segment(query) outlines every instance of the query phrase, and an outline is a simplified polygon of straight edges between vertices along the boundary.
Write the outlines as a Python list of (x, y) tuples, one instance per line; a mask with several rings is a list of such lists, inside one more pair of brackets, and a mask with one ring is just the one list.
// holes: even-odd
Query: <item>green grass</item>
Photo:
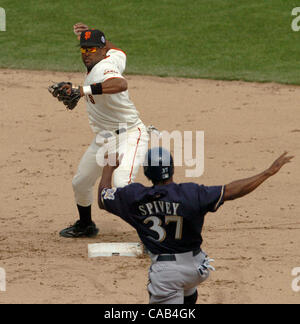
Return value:
[(272, 81), (284, 83), (300, 84), (300, 32), (293, 32), (291, 28), (292, 17), (291, 12), (294, 7), (300, 6), (300, 2), (292, 0), (149, 0), (92, 0), (79, 1), (3, 0), (0, 6), (6, 9), (7, 21), (7, 32), (0, 32), (0, 67), (42, 70), (75, 71), (84, 71), (77, 45), (77, 41), (72, 31), (73, 24), (80, 21), (104, 31), (108, 39), (127, 52), (128, 58), (126, 73), (166, 76), (256, 81)]

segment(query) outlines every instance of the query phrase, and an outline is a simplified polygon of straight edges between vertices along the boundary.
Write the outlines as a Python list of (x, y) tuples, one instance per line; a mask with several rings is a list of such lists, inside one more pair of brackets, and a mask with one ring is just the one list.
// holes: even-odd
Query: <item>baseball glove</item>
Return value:
[(76, 106), (81, 97), (79, 88), (76, 88), (72, 87), (72, 83), (68, 82), (59, 82), (61, 83), (56, 83), (48, 87), (49, 92), (56, 98), (59, 100), (57, 101), (62, 101), (66, 108), (70, 110), (73, 110)]

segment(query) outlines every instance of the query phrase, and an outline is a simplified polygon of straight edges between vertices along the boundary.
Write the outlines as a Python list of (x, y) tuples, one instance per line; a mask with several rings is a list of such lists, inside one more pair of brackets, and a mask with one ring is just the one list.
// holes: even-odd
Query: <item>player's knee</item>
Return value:
[(72, 186), (74, 191), (77, 191), (78, 187), (79, 187), (80, 181), (79, 177), (78, 177), (76, 174), (72, 180)]
[(87, 179), (81, 175), (75, 175), (72, 181), (72, 185), (74, 192), (82, 192), (86, 191), (87, 188), (91, 186), (87, 183)]
[(185, 296), (184, 299), (184, 304), (188, 305), (195, 304), (196, 304), (198, 297), (198, 292), (196, 289), (195, 293), (189, 296)]

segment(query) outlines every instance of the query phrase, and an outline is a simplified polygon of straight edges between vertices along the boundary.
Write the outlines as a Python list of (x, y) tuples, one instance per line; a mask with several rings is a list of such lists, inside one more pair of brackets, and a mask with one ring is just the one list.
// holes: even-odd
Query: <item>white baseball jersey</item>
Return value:
[[(88, 117), (92, 130), (96, 133), (107, 130), (110, 131), (118, 130), (120, 123), (126, 123), (129, 128), (140, 123), (139, 114), (133, 102), (130, 100), (128, 91), (124, 91), (116, 94), (88, 95), (86, 96)], [(123, 78), (122, 73), (124, 72), (126, 64), (126, 55), (123, 51), (116, 49), (110, 49), (107, 53), (107, 57), (96, 64), (88, 74), (83, 85), (88, 86), (97, 83), (101, 83), (112, 78)]]

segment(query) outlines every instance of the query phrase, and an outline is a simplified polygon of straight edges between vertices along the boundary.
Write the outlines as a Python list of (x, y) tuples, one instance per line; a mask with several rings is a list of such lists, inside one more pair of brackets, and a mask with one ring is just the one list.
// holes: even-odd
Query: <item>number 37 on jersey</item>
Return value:
[[(162, 242), (165, 240), (167, 234), (165, 229), (162, 225), (162, 221), (159, 217), (155, 216), (149, 216), (151, 217), (147, 217), (144, 221), (144, 224), (149, 224), (147, 223), (152, 222), (152, 226), (149, 229), (154, 231), (158, 234), (158, 238), (157, 241)], [(182, 238), (183, 217), (181, 216), (165, 216), (165, 224), (166, 226), (172, 222), (176, 223), (175, 239), (177, 240), (181, 240)]]

